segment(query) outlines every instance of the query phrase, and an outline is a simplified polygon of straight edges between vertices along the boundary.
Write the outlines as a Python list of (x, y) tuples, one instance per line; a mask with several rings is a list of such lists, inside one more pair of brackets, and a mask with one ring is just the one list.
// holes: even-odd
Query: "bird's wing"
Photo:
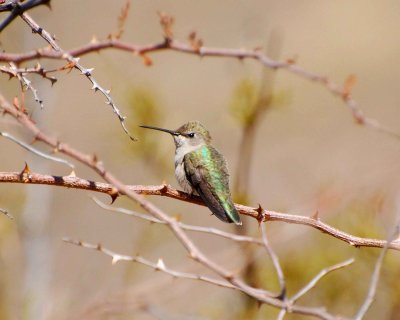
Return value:
[(232, 223), (241, 224), (240, 218), (232, 202), (229, 189), (229, 176), (227, 172), (224, 158), (217, 150), (209, 146), (184, 155), (184, 160), (186, 177), (211, 211), (222, 221)]

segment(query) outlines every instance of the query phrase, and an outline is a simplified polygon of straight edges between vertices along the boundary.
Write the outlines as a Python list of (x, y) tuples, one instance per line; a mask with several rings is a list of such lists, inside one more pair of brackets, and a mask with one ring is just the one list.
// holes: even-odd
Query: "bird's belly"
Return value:
[(193, 189), (189, 181), (187, 180), (183, 162), (176, 164), (175, 171), (175, 176), (179, 184), (184, 190), (186, 192), (192, 194), (194, 190)]

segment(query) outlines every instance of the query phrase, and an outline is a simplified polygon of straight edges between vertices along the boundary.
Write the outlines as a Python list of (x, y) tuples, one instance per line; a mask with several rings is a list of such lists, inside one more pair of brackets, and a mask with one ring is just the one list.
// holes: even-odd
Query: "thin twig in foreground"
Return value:
[(75, 166), (70, 162), (67, 161), (67, 160), (52, 156), (42, 152), (23, 142), (18, 139), (12, 135), (6, 132), (1, 132), (0, 130), (0, 136), (2, 136), (14, 142), (20, 146), (36, 155), (46, 159), (49, 160), (67, 165), (68, 166), (72, 169), (74, 170)]
[(8, 218), (12, 220), (14, 219), (13, 217), (7, 210), (0, 208), (0, 212), (7, 216)]
[(333, 265), (322, 270), (306, 285), (302, 288), (294, 295), (288, 300), (292, 303), (294, 303), (295, 302), (313, 288), (314, 288), (318, 281), (319, 281), (325, 276), (331, 272), (348, 266), (355, 262), (355, 258), (351, 258), (347, 260), (337, 264)]
[(399, 236), (400, 228), (400, 220), (395, 227), (392, 235), (388, 238), (387, 243), (381, 252), (378, 258), (371, 278), (370, 285), (367, 295), (364, 301), (354, 318), (354, 320), (362, 320), (365, 315), (369, 309), (373, 302), (375, 297), (377, 286), (379, 281), (380, 273), (384, 258), (388, 250), (389, 244), (395, 239)]
[(194, 280), (198, 280), (213, 284), (222, 287), (239, 290), (239, 289), (228, 282), (219, 280), (214, 278), (202, 275), (194, 274), (185, 272), (181, 272), (167, 268), (163, 260), (159, 258), (157, 263), (152, 262), (138, 255), (136, 256), (122, 255), (104, 247), (100, 244), (93, 244), (81, 241), (78, 241), (67, 238), (62, 239), (64, 242), (72, 244), (85, 248), (98, 251), (112, 258), (112, 264), (115, 264), (120, 261), (126, 261), (139, 263), (147, 266), (152, 268), (157, 271), (161, 271), (174, 277), (175, 278), (189, 279)]
[[(262, 241), (253, 237), (239, 235), (223, 231), (216, 228), (209, 227), (205, 227), (190, 225), (183, 223), (179, 221), (180, 227), (185, 230), (190, 231), (212, 234), (218, 236), (238, 242), (242, 242), (253, 243), (257, 245), (263, 245)], [(139, 218), (150, 222), (162, 224), (167, 224), (163, 221), (146, 214), (144, 214), (123, 208), (117, 208), (106, 204), (94, 197), (92, 197), (93, 201), (98, 205), (104, 209), (110, 211), (116, 212), (130, 216), (134, 216)]]
[(22, 90), (29, 90), (33, 93), (34, 99), (40, 106), (42, 110), (44, 108), (43, 101), (40, 97), (39, 99), (38, 91), (37, 89), (33, 87), (32, 82), (21, 73), (19, 72), (17, 66), (12, 62), (8, 63), (10, 64), (11, 69), (15, 72), (16, 76), (20, 82)]
[(266, 227), (264, 223), (262, 223), (261, 226), (262, 238), (264, 246), (273, 263), (275, 269), (279, 280), (280, 288), (280, 293), (279, 297), (285, 300), (286, 296), (286, 287), (285, 278), (278, 257), (270, 245), (268, 240), (266, 231)]

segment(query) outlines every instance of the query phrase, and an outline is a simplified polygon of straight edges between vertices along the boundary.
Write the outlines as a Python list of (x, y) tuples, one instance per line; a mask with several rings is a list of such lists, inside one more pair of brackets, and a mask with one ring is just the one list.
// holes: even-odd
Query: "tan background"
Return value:
[[(0, 188), (0, 207), (8, 209), (15, 217), (14, 222), (0, 218), (0, 313), (9, 319), (28, 319), (36, 316), (59, 319), (136, 319), (230, 319), (243, 316), (242, 294), (196, 282), (170, 279), (143, 266), (122, 263), (112, 266), (109, 259), (103, 255), (65, 244), (60, 240), (65, 236), (101, 243), (119, 252), (129, 254), (139, 253), (152, 260), (162, 257), (168, 266), (181, 270), (204, 271), (189, 260), (165, 227), (152, 225), (129, 217), (106, 213), (90, 200), (87, 192), (45, 187), (2, 184)], [(230, 111), (234, 90), (240, 81), (247, 78), (257, 85), (264, 70), (258, 62), (216, 58), (201, 58), (174, 52), (161, 52), (150, 55), (154, 65), (146, 68), (140, 58), (124, 52), (108, 50), (81, 57), (83, 66), (95, 68), (94, 75), (99, 83), (111, 91), (131, 130), (154, 143), (154, 156), (158, 162), (145, 164), (141, 142), (133, 146), (99, 93), (93, 94), (90, 83), (75, 71), (60, 75), (53, 89), (38, 77), (32, 77), (45, 103), (45, 110), (39, 110), (28, 93), (27, 105), (34, 109), (34, 117), (42, 129), (81, 150), (95, 152), (111, 172), (128, 184), (160, 184), (163, 180), (177, 186), (173, 174), (174, 146), (169, 136), (139, 129), (140, 119), (135, 111), (134, 94), (145, 92), (154, 102), (159, 112), (156, 123), (146, 123), (174, 129), (189, 120), (199, 119), (210, 129), (216, 147), (227, 157), (234, 180), (241, 130)], [(249, 189), (251, 204), (261, 203), (265, 208), (307, 215), (319, 210), (321, 218), (340, 228), (358, 235), (384, 237), (399, 208), (400, 166), (399, 161), (400, 141), (355, 124), (347, 107), (324, 88), (280, 69), (277, 73), (275, 89), (285, 97), (284, 103), (268, 112), (258, 131)], [(130, 43), (145, 44), (162, 41), (157, 11), (165, 11), (175, 17), (174, 33), (177, 39), (185, 40), (194, 29), (208, 47), (249, 48), (265, 46), (273, 30), (282, 36), (281, 60), (296, 57), (300, 66), (342, 84), (349, 74), (356, 74), (357, 80), (353, 93), (362, 110), (388, 127), (399, 131), (400, 76), (399, 57), (400, 3), (396, 1), (133, 1), (123, 40)], [(357, 250), (308, 228), (274, 223), (269, 226), (272, 242), (290, 280), (289, 293), (304, 284), (322, 268), (352, 256), (356, 257), (357, 264), (320, 284), (303, 303), (317, 305), (326, 304), (332, 312), (351, 315), (363, 299), (378, 250)], [(101, 40), (116, 29), (118, 16), (124, 1), (52, 1), (52, 12), (43, 7), (30, 13), (42, 26), (55, 35), (62, 48), (71, 49), (88, 43), (94, 35)], [(395, 319), (399, 309), (398, 254), (393, 253), (375, 303), (368, 319)], [(33, 171), (57, 175), (68, 175), (68, 169), (28, 154), (9, 141), (0, 140), (0, 171), (21, 171), (26, 160)], [(170, 214), (181, 214), (185, 222), (233, 230), (233, 226), (222, 224), (203, 208), (163, 198), (150, 198)], [(22, 21), (15, 21), (1, 36), (1, 49), (10, 52), (20, 52), (45, 46), (44, 40), (33, 34)], [(237, 271), (242, 264), (239, 247), (232, 242), (195, 234), (193, 238), (210, 255)], [(29, 142), (32, 138), (8, 117), (0, 118), (0, 129), (14, 134)], [(19, 92), (18, 82), (0, 75), (0, 91), (9, 99)], [(261, 249), (256, 255), (265, 265), (263, 286), (276, 288), (275, 278)], [(77, 176), (99, 180), (98, 176), (78, 165)], [(260, 234), (255, 221), (243, 218), (253, 235)], [(261, 307), (258, 318), (276, 314), (268, 307)], [(115, 205), (138, 209), (124, 199), (118, 199)], [(42, 66), (61, 66), (60, 62), (44, 60)], [(164, 163), (162, 168), (153, 168), (161, 159)], [(137, 311), (142, 303), (148, 308)], [(341, 294), (348, 289), (349, 296)]]

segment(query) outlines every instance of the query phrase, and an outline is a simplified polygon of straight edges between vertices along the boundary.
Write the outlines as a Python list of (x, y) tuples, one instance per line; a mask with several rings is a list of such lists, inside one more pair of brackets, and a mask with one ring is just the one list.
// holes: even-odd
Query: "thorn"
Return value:
[(177, 213), (174, 217), (176, 221), (181, 222), (182, 219), (182, 215), (179, 213)]
[(122, 258), (120, 255), (113, 255), (112, 261), (112, 265), (114, 265), (119, 262)]
[(81, 73), (88, 77), (92, 75), (92, 70), (93, 72), (94, 68), (89, 68), (91, 69), (83, 69)]
[(319, 212), (317, 209), (315, 212), (311, 217), (312, 219), (316, 220), (320, 220), (319, 217)]
[(114, 193), (110, 194), (111, 198), (111, 203), (112, 205), (115, 201), (119, 196), (119, 195), (117, 191), (113, 191), (113, 192)]
[(20, 176), (21, 181), (26, 183), (27, 182), (29, 181), (29, 176), (30, 170), (28, 165), (25, 161), (25, 166), (23, 170), (21, 171)]
[(25, 174), (29, 174), (30, 173), (30, 169), (27, 163), (25, 161), (25, 164), (24, 168), (21, 172), (20, 174), (21, 176)]
[(157, 262), (157, 265), (155, 270), (157, 271), (160, 270), (165, 270), (166, 267), (162, 259), (160, 257)]
[(261, 204), (259, 204), (257, 209), (254, 210), (258, 213), (258, 214), (256, 218), (258, 222), (259, 226), (260, 226), (262, 222), (264, 222), (265, 217), (265, 213), (263, 208), (262, 208)]
[(110, 88), (109, 90), (105, 90), (105, 93), (109, 95), (111, 91)]
[(93, 154), (92, 157), (92, 162), (95, 164), (97, 164), (98, 160), (98, 158), (96, 154)]
[(68, 177), (76, 177), (76, 174), (74, 170), (72, 170), (70, 174), (69, 173)]
[(58, 79), (54, 77), (50, 77), (48, 78), (51, 82), (51, 86), (53, 86), (58, 80)]
[(168, 190), (168, 185), (164, 180), (162, 183), (162, 186), (160, 190), (161, 193), (166, 193)]
[(282, 301), (284, 301), (286, 297), (286, 288), (285, 286), (277, 297), (276, 295), (276, 298)]
[(96, 44), (98, 41), (97, 37), (95, 36), (97, 35), (93, 35), (91, 40), (90, 43), (92, 44)]
[(149, 66), (153, 65), (153, 62), (151, 58), (148, 55), (142, 54), (141, 55), (143, 62), (143, 63), (145, 66)]
[(225, 276), (226, 280), (231, 281), (234, 277), (234, 275), (232, 274), (227, 274), (229, 275)]
[(257, 306), (259, 310), (263, 304), (264, 303), (259, 300), (257, 300)]

